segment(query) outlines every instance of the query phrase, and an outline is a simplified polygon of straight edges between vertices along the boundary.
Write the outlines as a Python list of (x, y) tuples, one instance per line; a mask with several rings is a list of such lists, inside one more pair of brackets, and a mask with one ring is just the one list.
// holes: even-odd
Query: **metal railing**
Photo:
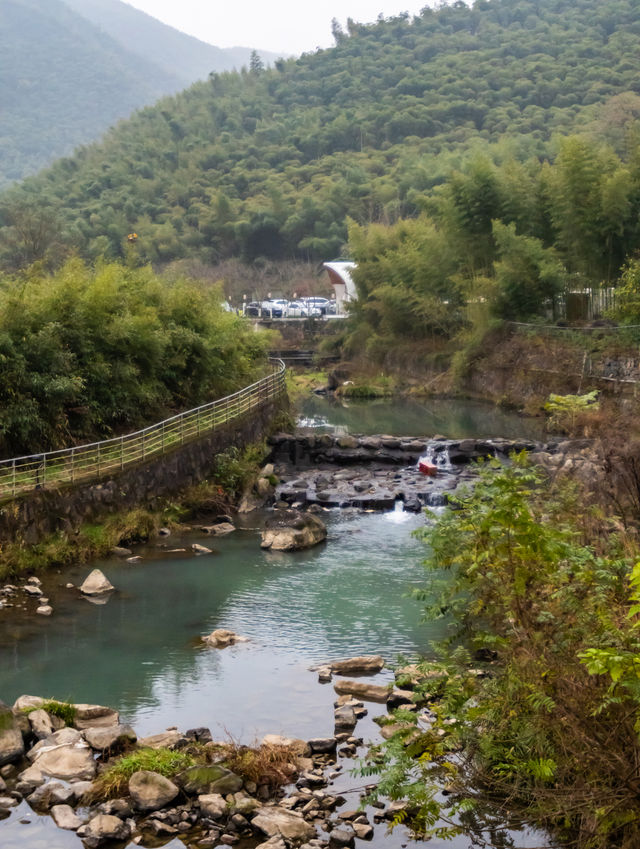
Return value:
[(0, 498), (12, 497), (24, 492), (64, 484), (89, 481), (161, 455), (178, 446), (194, 440), (248, 414), (282, 395), (285, 390), (285, 364), (277, 359), (273, 371), (265, 377), (233, 394), (177, 415), (134, 433), (95, 443), (0, 461)]

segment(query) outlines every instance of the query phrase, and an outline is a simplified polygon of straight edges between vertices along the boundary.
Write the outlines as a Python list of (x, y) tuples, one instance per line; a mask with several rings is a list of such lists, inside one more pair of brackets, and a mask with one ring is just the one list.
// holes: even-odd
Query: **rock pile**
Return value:
[[(278, 780), (266, 769), (264, 777), (252, 781), (224, 766), (225, 743), (214, 743), (208, 728), (192, 729), (183, 734), (175, 730), (137, 741), (137, 747), (161, 748), (196, 753), (201, 761), (168, 778), (147, 768), (134, 771), (120, 797), (106, 800), (99, 798), (99, 774), (111, 764), (110, 757), (136, 746), (136, 732), (120, 722), (118, 712), (99, 705), (75, 705), (66, 715), (71, 724), (67, 725), (48, 701), (32, 696), (21, 696), (11, 709), (0, 703), (0, 818), (25, 799), (39, 814), (49, 813), (59, 828), (75, 831), (88, 849), (107, 845), (111, 841), (181, 838), (190, 848), (232, 845), (244, 839), (260, 840), (259, 849), (336, 849), (354, 846), (355, 838), (371, 840), (374, 830), (364, 810), (340, 810), (347, 800), (327, 788), (331, 781), (341, 775), (342, 766), (336, 759), (354, 757), (363, 739), (352, 736), (358, 720), (367, 713), (363, 703), (346, 694), (335, 701), (335, 735), (306, 741), (267, 735), (260, 746), (267, 747), (265, 763), (274, 763), (273, 752), (280, 747)], [(377, 669), (383, 660), (377, 656), (333, 662), (337, 670)], [(291, 784), (286, 795), (282, 787)]]

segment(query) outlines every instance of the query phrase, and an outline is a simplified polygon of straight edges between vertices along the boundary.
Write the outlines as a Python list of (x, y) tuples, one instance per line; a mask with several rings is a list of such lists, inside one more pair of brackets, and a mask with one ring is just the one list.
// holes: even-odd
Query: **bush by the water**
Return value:
[(222, 295), (217, 287), (205, 288), (185, 279), (167, 281), (155, 275), (149, 267), (131, 268), (117, 263), (99, 264), (93, 270), (75, 258), (52, 276), (34, 269), (18, 277), (0, 277), (0, 394), (4, 400), (0, 415), (0, 455), (5, 456), (61, 448), (71, 443), (108, 437), (214, 399), (252, 381), (265, 362), (263, 343), (241, 320), (221, 308)]
[[(517, 822), (551, 828), (569, 845), (583, 849), (630, 848), (640, 845), (639, 759), (640, 689), (638, 684), (640, 572), (634, 564), (638, 546), (615, 524), (587, 511), (581, 494), (569, 486), (553, 487), (520, 456), (508, 467), (483, 470), (476, 488), (453, 499), (459, 509), (445, 513), (419, 534), (429, 546), (430, 590), (421, 593), (430, 616), (449, 616), (458, 646), (448, 664), (422, 669), (422, 691), (436, 717), (426, 730), (409, 711), (401, 714), (402, 729), (366, 772), (383, 772), (382, 792), (410, 800), (410, 812), (419, 831), (433, 830), (444, 809), (437, 796), (443, 782), (449, 783), (459, 815), (463, 820), (483, 805), (499, 803), (503, 812), (511, 809)], [(470, 650), (494, 660), (483, 671), (470, 668)]]

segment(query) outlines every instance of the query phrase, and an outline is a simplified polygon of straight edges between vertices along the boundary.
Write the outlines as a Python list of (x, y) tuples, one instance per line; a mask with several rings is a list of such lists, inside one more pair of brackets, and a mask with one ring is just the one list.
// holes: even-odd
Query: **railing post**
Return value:
[(124, 467), (124, 437), (123, 435), (120, 439), (120, 461), (121, 471)]
[(181, 444), (184, 444), (184, 414), (180, 414), (180, 436)]
[(72, 483), (75, 481), (75, 450), (73, 446), (71, 449), (71, 464), (70, 479)]
[(165, 445), (165, 424), (163, 420), (162, 425), (161, 446), (161, 452), (164, 453)]
[(15, 464), (16, 462), (14, 458), (12, 461), (12, 495), (15, 496), (16, 490), (16, 466)]
[(145, 457), (145, 442), (146, 430), (142, 430), (142, 458), (144, 461)]
[(101, 470), (101, 447), (99, 442), (97, 445), (97, 472), (98, 476), (100, 476)]
[(200, 427), (200, 408), (198, 408), (197, 411), (197, 435), (199, 438), (201, 432)]

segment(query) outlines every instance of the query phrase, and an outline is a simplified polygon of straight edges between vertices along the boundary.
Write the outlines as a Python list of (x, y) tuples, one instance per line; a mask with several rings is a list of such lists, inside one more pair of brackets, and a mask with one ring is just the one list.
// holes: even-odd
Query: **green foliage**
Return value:
[(573, 432), (577, 416), (587, 410), (598, 410), (599, 406), (597, 389), (582, 395), (562, 395), (550, 394), (549, 399), (545, 405), (545, 410), (550, 414), (549, 427), (554, 430)]
[(99, 263), (93, 271), (74, 258), (52, 277), (34, 269), (18, 278), (0, 277), (0, 391), (5, 401), (0, 412), (0, 451), (6, 456), (35, 453), (82, 440), (88, 442), (128, 430), (227, 394), (253, 379), (264, 362), (263, 342), (237, 317), (222, 310), (218, 288), (206, 289), (182, 278), (164, 282), (148, 268), (126, 268), (118, 264)]
[(134, 773), (141, 770), (152, 771), (169, 778), (190, 767), (196, 763), (195, 758), (188, 753), (161, 748), (157, 749), (141, 748), (119, 758), (98, 776), (90, 793), (94, 799), (103, 799), (116, 798), (126, 793), (129, 780)]
[[(640, 751), (640, 699), (638, 610), (640, 601), (640, 566), (631, 570), (617, 538), (580, 507), (581, 495), (571, 487), (554, 487), (520, 454), (506, 468), (492, 462), (482, 469), (476, 486), (454, 498), (455, 509), (441, 515), (418, 534), (429, 546), (429, 582), (419, 595), (426, 603), (426, 616), (446, 616), (451, 624), (453, 640), (497, 657), (485, 671), (472, 669), (459, 648), (435, 671), (426, 667), (414, 698), (427, 700), (435, 718), (426, 730), (417, 717), (401, 716), (404, 725), (371, 769), (383, 771), (385, 792), (412, 800), (408, 815), (417, 817), (418, 829), (434, 828), (440, 816), (449, 815), (436, 796), (443, 780), (451, 784), (456, 802), (469, 797), (475, 806), (492, 805), (498, 797), (501, 811), (510, 810), (522, 821), (550, 828), (585, 849), (604, 849), (613, 845), (630, 849), (640, 840), (640, 807), (635, 789), (628, 783)], [(594, 542), (584, 544), (590, 532)], [(629, 606), (628, 579), (632, 588)]]
[(617, 302), (614, 317), (626, 324), (640, 325), (640, 259), (629, 259), (626, 263), (620, 278), (620, 282), (617, 291)]
[(494, 313), (502, 319), (527, 319), (544, 314), (545, 307), (553, 312), (555, 300), (562, 292), (566, 283), (566, 273), (555, 251), (545, 247), (539, 239), (516, 234), (516, 223), (505, 225), (498, 221), (493, 221), (493, 230), (498, 258), (494, 264), (496, 289), (493, 305)]
[[(630, 160), (619, 168), (615, 157), (627, 153), (638, 113), (634, 99), (640, 13), (636, 0), (522, 0), (515, 4), (492, 0), (469, 7), (461, 2), (364, 25), (352, 22), (345, 32), (334, 26), (336, 47), (278, 63), (273, 69), (218, 74), (118, 125), (101, 143), (84, 148), (11, 194), (61, 210), (63, 231), (85, 258), (122, 256), (127, 232), (140, 235), (137, 249), (143, 259), (162, 263), (188, 256), (208, 262), (231, 256), (324, 259), (341, 253), (346, 237), (346, 216), (363, 225), (440, 211), (455, 239), (453, 264), (463, 263), (467, 275), (483, 274), (496, 257), (491, 221), (515, 222), (518, 234), (552, 245), (554, 229), (569, 270), (598, 279), (612, 279), (638, 234), (638, 165)], [(439, 304), (425, 300), (447, 275), (438, 255), (436, 272), (414, 291), (428, 323)], [(554, 158), (560, 146), (556, 180), (540, 181), (532, 173), (542, 160)], [(616, 152), (599, 153), (590, 138), (611, 138), (610, 127), (615, 127)], [(586, 138), (558, 146), (553, 137), (583, 131)], [(494, 164), (510, 163), (502, 181), (495, 172)]]
[(36, 710), (41, 709), (61, 719), (68, 726), (72, 726), (77, 715), (77, 708), (73, 704), (52, 699), (46, 700), (39, 707), (31, 706), (24, 709), (23, 713), (28, 714)]
[(229, 496), (236, 497), (240, 495), (251, 481), (255, 478), (258, 469), (267, 454), (264, 443), (258, 443), (241, 450), (234, 446), (216, 455), (213, 474), (216, 485)]

